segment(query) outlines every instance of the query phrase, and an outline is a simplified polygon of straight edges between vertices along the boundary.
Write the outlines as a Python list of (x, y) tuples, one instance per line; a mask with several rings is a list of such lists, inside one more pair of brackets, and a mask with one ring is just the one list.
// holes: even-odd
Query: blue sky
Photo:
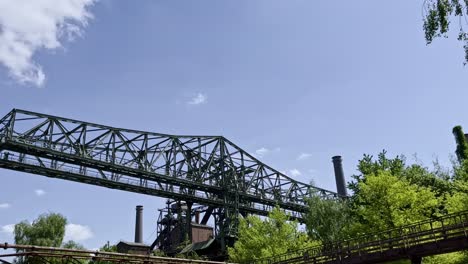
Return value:
[[(420, 161), (429, 166), (436, 157), (448, 167), (455, 145), (451, 130), (454, 125), (468, 125), (466, 106), (468, 76), (463, 65), (463, 50), (455, 39), (437, 39), (432, 46), (426, 46), (422, 29), (421, 1), (356, 1), (260, 0), (222, 1), (216, 0), (194, 1), (82, 1), (83, 5), (62, 16), (45, 19), (59, 23), (63, 17), (81, 29), (72, 39), (54, 28), (55, 23), (24, 23), (16, 17), (27, 17), (28, 12), (47, 10), (47, 6), (29, 10), (24, 6), (18, 7), (10, 0), (12, 12), (0, 12), (0, 26), (31, 32), (42, 32), (46, 38), (25, 38), (25, 48), (33, 53), (9, 53), (8, 44), (0, 44), (0, 116), (14, 108), (18, 108), (114, 126), (165, 133), (223, 135), (272, 166), (306, 183), (313, 179), (318, 187), (335, 190), (331, 156), (342, 155), (347, 179), (354, 173), (358, 161), (364, 153), (375, 154), (386, 148), (391, 155), (404, 154), (411, 160), (415, 152)], [(43, 212), (59, 212), (66, 216), (81, 236), (69, 234), (90, 249), (100, 247), (107, 241), (133, 240), (135, 204), (144, 204), (145, 224), (144, 237), (150, 244), (155, 236), (157, 209), (163, 206), (165, 199), (129, 193), (4, 170), (0, 170), (1, 183), (0, 206), (0, 241), (14, 242), (6, 227), (23, 219), (32, 220)], [(52, 45), (58, 33), (58, 45)], [(4, 33), (0, 32), (0, 39), (7, 39)]]

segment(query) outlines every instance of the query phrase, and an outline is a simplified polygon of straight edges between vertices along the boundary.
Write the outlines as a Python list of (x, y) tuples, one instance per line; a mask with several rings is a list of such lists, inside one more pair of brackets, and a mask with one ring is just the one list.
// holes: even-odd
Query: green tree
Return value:
[(356, 204), (353, 209), (354, 221), (352, 225), (352, 230), (355, 235), (369, 233), (373, 233), (406, 225), (427, 219), (431, 212), (436, 212), (439, 205), (439, 201), (434, 192), (428, 188), (412, 184), (405, 180), (401, 179), (387, 171), (381, 171), (376, 174), (366, 175), (366, 181), (361, 182), (357, 185), (360, 194), (353, 198)]
[(454, 165), (454, 171), (452, 189), (450, 195), (447, 195), (446, 201), (447, 199), (446, 205), (448, 213), (454, 213), (466, 210), (468, 210), (468, 160), (463, 160), (459, 163)]
[(432, 211), (427, 213), (427, 218), (444, 212), (444, 199), (447, 194), (451, 192), (452, 186), (450, 172), (440, 166), (438, 162), (434, 162), (434, 171), (432, 171), (420, 164), (415, 164), (407, 165), (406, 160), (404, 156), (397, 156), (393, 158), (388, 158), (386, 150), (383, 150), (374, 161), (373, 155), (364, 155), (363, 159), (359, 160), (358, 167), (359, 174), (352, 176), (353, 180), (352, 182), (348, 184), (348, 188), (352, 190), (353, 194), (350, 199), (352, 208), (360, 206), (368, 206), (358, 199), (361, 191), (360, 184), (365, 184), (368, 176), (371, 175), (378, 175), (383, 172), (387, 172), (401, 180), (406, 182), (411, 185), (429, 188), (439, 200), (439, 206)]
[(289, 217), (282, 211), (278, 208), (275, 208), (264, 221), (259, 216), (249, 216), (244, 219), (240, 219), (239, 230), (239, 236), (237, 241), (232, 248), (228, 248), (228, 253), (231, 261), (238, 263), (244, 262), (250, 260), (264, 258), (282, 254), (288, 252), (320, 244), (310, 240), (305, 232), (299, 231), (297, 221), (290, 221)]
[(454, 252), (450, 253), (433, 256), (427, 257), (424, 258), (423, 263), (426, 264), (438, 264), (442, 263), (447, 264), (464, 264), (468, 263), (468, 258), (465, 252)]
[(429, 171), (428, 168), (418, 164), (414, 164), (407, 166), (403, 169), (400, 175), (395, 175), (400, 179), (408, 181), (410, 184), (429, 188), (430, 190), (434, 192), (437, 197), (442, 197), (448, 193), (452, 190), (452, 184), (450, 180), (451, 178), (448, 172), (442, 169), (438, 163), (434, 161), (434, 166), (437, 171)]
[[(376, 233), (380, 231), (405, 225), (448, 213), (452, 213), (468, 209), (468, 162), (454, 163), (453, 172), (443, 168), (436, 162), (432, 171), (420, 164), (407, 165), (404, 157), (388, 158), (384, 150), (375, 161), (371, 155), (364, 155), (363, 159), (359, 161), (358, 169), (360, 174), (353, 176), (354, 181), (350, 185), (353, 191), (350, 201), (351, 222), (350, 233), (354, 236)], [(468, 259), (465, 253), (452, 253), (424, 258), (424, 263), (438, 263), (455, 264), (468, 263)], [(410, 263), (407, 259), (393, 263)]]
[(350, 212), (347, 200), (333, 199), (322, 198), (317, 195), (314, 195), (307, 199), (309, 210), (305, 216), (305, 221), (307, 233), (311, 239), (320, 241), (324, 244), (328, 244), (333, 242), (342, 240), (348, 238), (347, 229), (350, 223)]
[[(57, 213), (41, 214), (37, 219), (30, 223), (27, 221), (23, 221), (15, 225), (14, 232), (15, 243), (17, 244), (50, 247), (62, 247), (70, 249), (84, 249), (84, 247), (74, 241), (70, 241), (63, 243), (67, 221), (65, 217)], [(41, 260), (33, 258), (28, 259), (27, 263), (41, 263)], [(25, 263), (25, 258), (20, 257), (15, 259), (15, 263)], [(59, 263), (60, 259), (55, 262)], [(16, 251), (21, 252), (21, 249)], [(51, 260), (53, 263), (55, 260)]]
[(464, 64), (468, 63), (468, 36), (464, 26), (466, 24), (468, 12), (468, 1), (464, 0), (425, 0), (423, 5), (424, 17), (424, 22), (423, 26), (425, 34), (426, 43), (431, 44), (434, 39), (438, 37), (447, 37), (450, 28), (451, 20), (455, 20), (459, 29), (458, 34), (458, 40), (462, 42), (465, 53), (465, 60)]
[(15, 241), (16, 244), (31, 245), (51, 247), (61, 247), (65, 233), (65, 227), (67, 223), (66, 218), (59, 214), (53, 213), (40, 215), (31, 225), (28, 221), (23, 221), (15, 225), (14, 231)]
[(393, 175), (401, 175), (405, 168), (405, 157), (396, 156), (395, 158), (391, 159), (387, 158), (386, 153), (388, 153), (384, 150), (380, 153), (375, 161), (372, 155), (364, 154), (363, 159), (359, 160), (358, 165), (358, 170), (361, 174), (353, 175), (352, 177), (353, 181), (348, 184), (348, 188), (353, 192), (352, 198), (357, 197), (360, 192), (360, 183), (365, 183), (367, 175), (374, 175), (382, 171), (389, 171)]

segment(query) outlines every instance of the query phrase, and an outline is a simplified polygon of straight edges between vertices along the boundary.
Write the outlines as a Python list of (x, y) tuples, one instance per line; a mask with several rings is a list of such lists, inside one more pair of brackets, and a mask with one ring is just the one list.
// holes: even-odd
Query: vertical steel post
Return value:
[(186, 229), (187, 235), (186, 239), (188, 239), (192, 244), (192, 227), (191, 223), (192, 215), (191, 216), (193, 202), (187, 201), (186, 204), (187, 207), (186, 212)]

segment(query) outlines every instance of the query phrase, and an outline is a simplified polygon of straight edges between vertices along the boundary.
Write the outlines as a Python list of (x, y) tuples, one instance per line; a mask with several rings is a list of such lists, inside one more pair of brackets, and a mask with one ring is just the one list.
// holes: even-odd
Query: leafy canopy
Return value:
[(290, 221), (289, 217), (277, 207), (263, 220), (257, 216), (250, 216), (240, 220), (239, 229), (239, 236), (237, 241), (232, 248), (228, 248), (228, 253), (231, 261), (238, 263), (282, 254), (287, 252), (317, 245), (319, 243), (311, 241), (308, 237), (306, 233), (298, 230), (298, 223), (294, 221)]
[(320, 241), (324, 244), (329, 244), (333, 242), (345, 239), (347, 231), (346, 229), (349, 224), (350, 219), (349, 216), (350, 214), (347, 200), (323, 199), (317, 195), (314, 195), (307, 199), (309, 210), (305, 215), (305, 221), (307, 233), (311, 239)]
[(353, 233), (358, 234), (372, 233), (410, 224), (427, 219), (431, 214), (438, 209), (439, 201), (435, 194), (430, 188), (413, 184), (406, 180), (399, 178), (388, 171), (381, 171), (376, 174), (366, 175), (366, 182), (362, 181), (357, 185), (359, 189), (359, 194), (354, 199), (355, 205), (353, 209), (354, 220), (352, 226)]
[[(61, 247), (71, 249), (84, 249), (83, 246), (73, 241), (70, 241), (63, 243), (67, 221), (65, 217), (59, 214), (53, 213), (39, 215), (40, 216), (30, 224), (28, 221), (23, 221), (15, 225), (14, 232), (15, 244), (30, 245), (49, 247)], [(43, 260), (33, 257), (26, 259), (22, 257), (18, 257), (14, 262), (19, 264), (24, 263), (28, 263), (32, 264), (39, 263), (43, 263)], [(50, 259), (49, 263), (60, 263), (60, 260)], [(17, 250), (19, 253), (21, 250)]]
[(40, 215), (31, 225), (28, 221), (23, 221), (15, 225), (14, 231), (15, 239), (15, 244), (31, 245), (51, 247), (60, 247), (63, 241), (65, 233), (65, 227), (67, 223), (66, 218), (59, 214), (53, 213)]

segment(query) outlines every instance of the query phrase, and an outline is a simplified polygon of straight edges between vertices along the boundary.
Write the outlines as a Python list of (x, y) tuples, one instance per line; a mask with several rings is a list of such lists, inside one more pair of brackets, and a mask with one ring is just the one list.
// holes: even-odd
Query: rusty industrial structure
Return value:
[[(200, 255), (204, 255), (211, 259), (216, 259), (216, 252), (219, 252), (220, 245), (216, 240), (214, 234), (214, 229), (208, 223), (210, 212), (208, 206), (201, 206), (193, 207), (190, 213), (188, 212), (189, 208), (185, 202), (168, 200), (166, 208), (158, 210), (160, 211), (157, 223), (157, 238), (151, 246), (151, 250), (156, 248), (170, 255), (174, 255), (178, 253), (183, 253), (194, 252)], [(188, 215), (193, 215), (195, 219), (190, 219)], [(199, 218), (203, 215), (202, 219)]]
[(0, 254), (0, 263), (5, 264), (14, 264), (11, 262), (4, 259), (7, 258), (20, 258), (23, 264), (32, 263), (54, 264), (58, 263), (67, 264), (95, 263), (118, 264), (171, 264), (175, 263), (206, 264), (220, 264), (225, 262), (217, 262), (200, 260), (152, 256), (150, 255), (127, 254), (99, 251), (81, 250), (60, 248), (44, 247), (37, 246), (19, 245), (4, 243), (0, 243), (0, 249), (10, 250), (14, 250), (14, 253)]

